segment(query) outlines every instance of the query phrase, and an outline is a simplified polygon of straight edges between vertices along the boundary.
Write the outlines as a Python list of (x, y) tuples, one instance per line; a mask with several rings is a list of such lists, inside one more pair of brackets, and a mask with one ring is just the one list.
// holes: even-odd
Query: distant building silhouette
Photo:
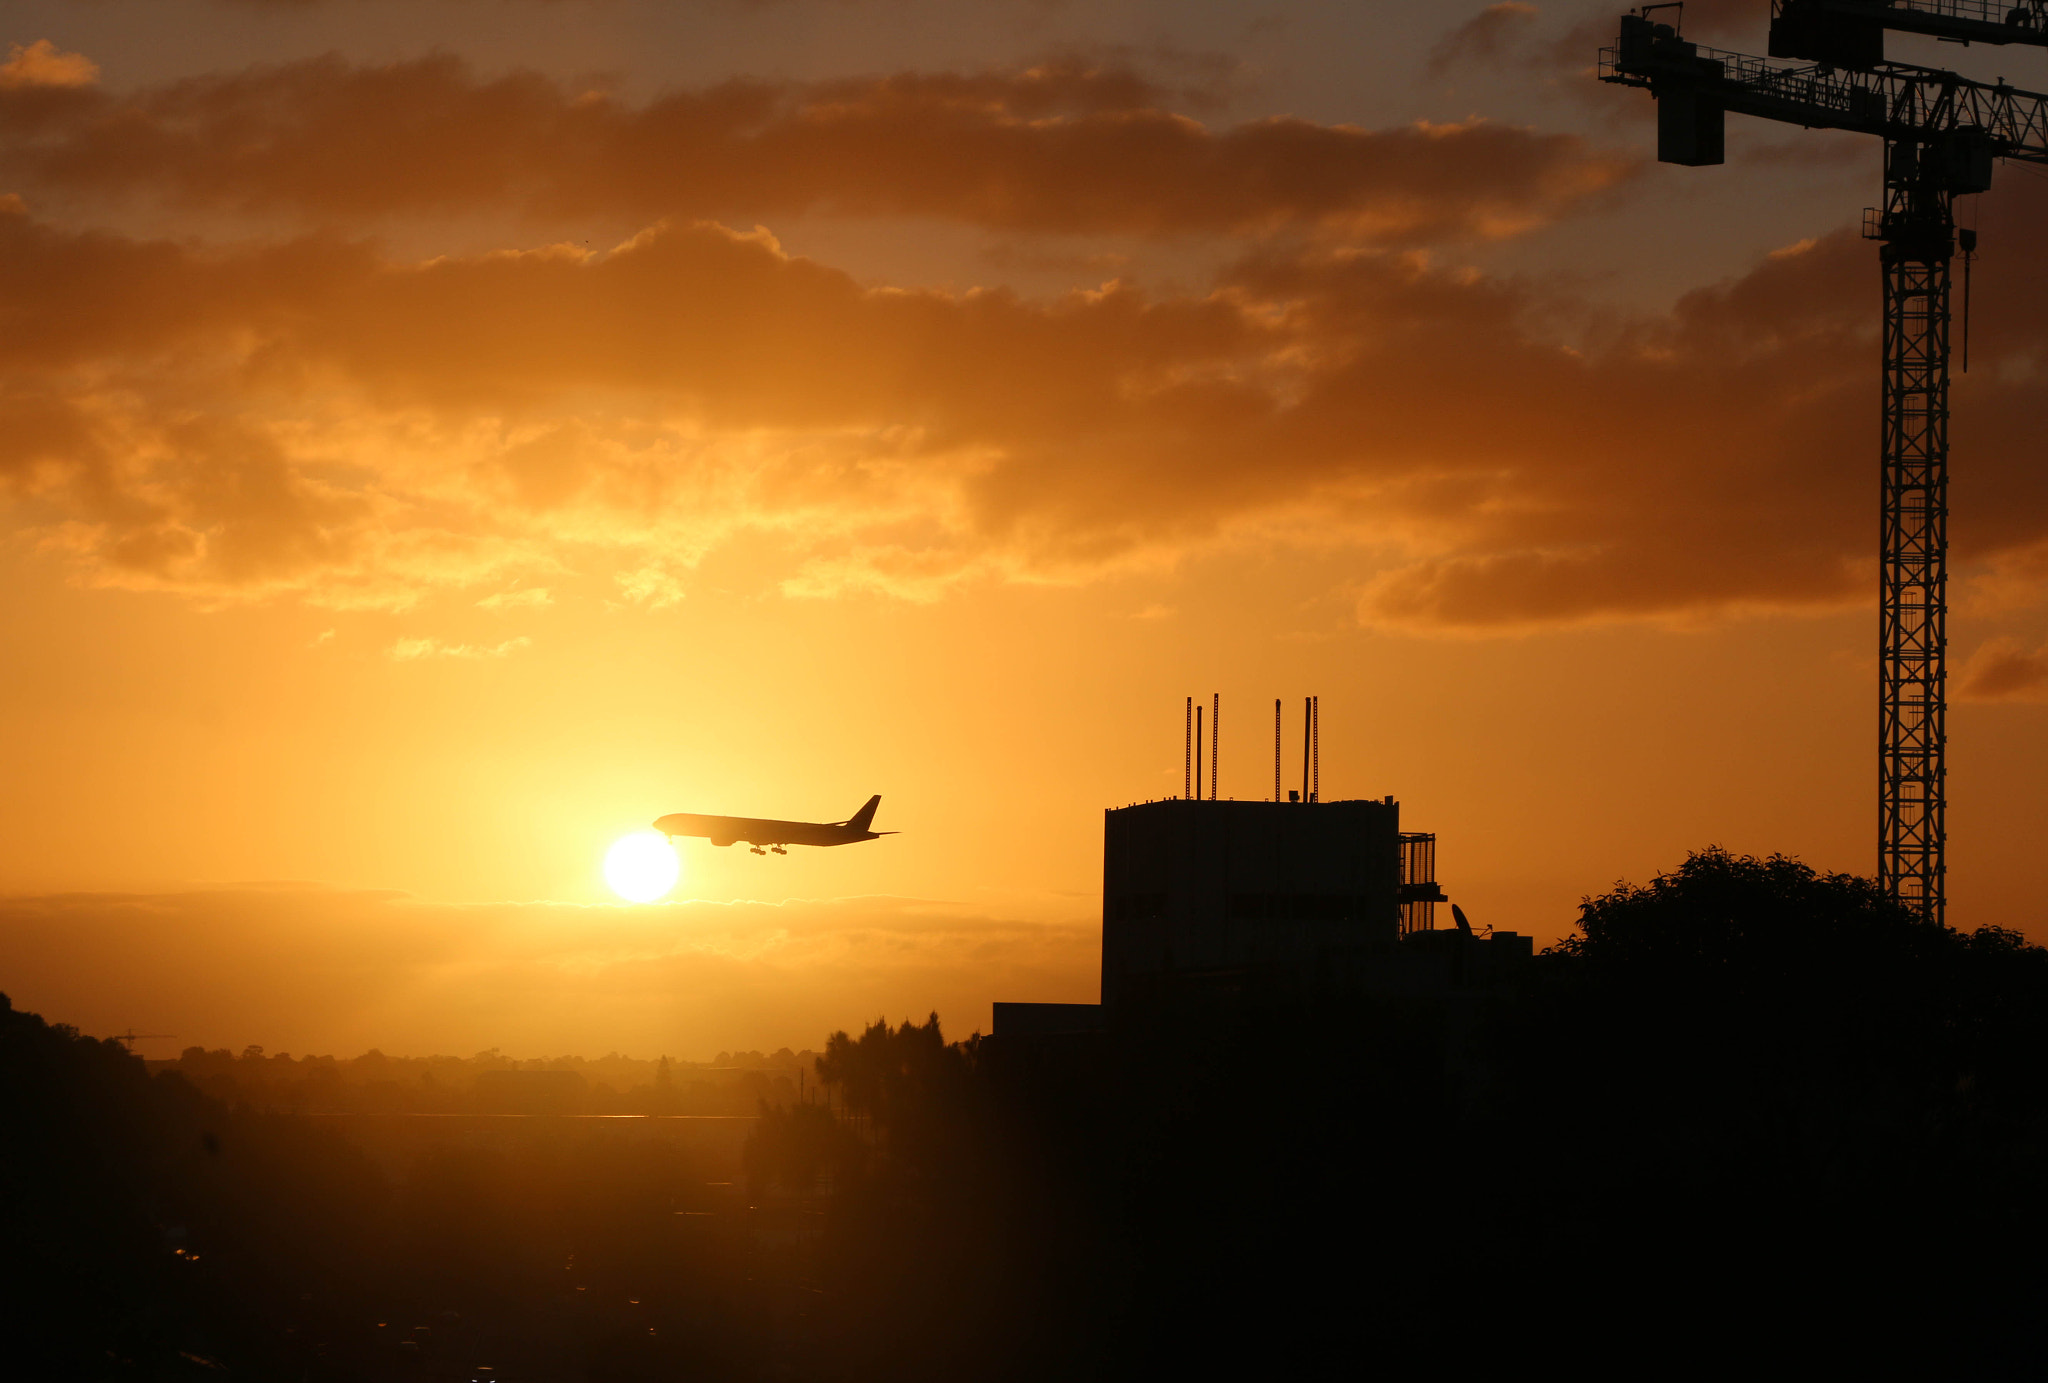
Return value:
[(1474, 933), (1459, 912), (1457, 929), (1436, 930), (1435, 905), (1448, 901), (1434, 876), (1435, 836), (1401, 832), (1399, 804), (1391, 797), (1378, 800), (1268, 802), (1174, 798), (1105, 811), (1101, 1004), (996, 1003), (996, 1037), (1043, 1038), (1120, 1026), (1144, 1026), (1219, 1006), (1381, 992), (1430, 993), (1483, 985), (1532, 954), (1531, 938), (1510, 932)]

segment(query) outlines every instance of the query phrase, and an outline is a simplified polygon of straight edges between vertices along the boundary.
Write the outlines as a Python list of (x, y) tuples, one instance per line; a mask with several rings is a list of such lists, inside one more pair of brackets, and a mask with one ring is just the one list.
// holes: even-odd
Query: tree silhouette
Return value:
[(1622, 882), (1609, 894), (1581, 902), (1578, 934), (1563, 941), (1554, 951), (1602, 971), (1625, 972), (1637, 981), (1736, 986), (1761, 984), (1881, 957), (1888, 962), (1924, 958), (1941, 952), (1954, 935), (1886, 895), (1876, 881), (1840, 873), (1823, 874), (1787, 855), (1739, 856), (1717, 847), (1692, 853), (1678, 869), (1643, 886)]
[(1963, 933), (1927, 922), (1863, 877), (1819, 872), (1793, 858), (1741, 856), (1718, 848), (1701, 851), (1646, 885), (1626, 883), (1581, 903), (1578, 934), (1543, 955), (1520, 993), (1493, 1014), (1485, 1046), (1492, 1079), (1479, 1140), (1516, 1148), (1538, 1198), (1504, 1211), (1528, 1239), (1554, 1245), (1555, 1268), (1603, 1303), (1617, 1343), (1700, 1335), (1702, 1321), (1727, 1320), (1719, 1344), (1739, 1354), (1772, 1332), (1810, 1341), (1829, 1322), (1831, 1368), (1845, 1370), (1866, 1341), (1883, 1341), (1893, 1367), (1987, 1377), (2016, 1338), (2005, 1304), (2044, 1285), (2039, 1267), (2014, 1263), (2008, 1244), (2048, 1227), (2040, 1185), (2048, 1166), (2048, 954), (2006, 928)]
[(937, 1014), (933, 1012), (922, 1025), (905, 1021), (893, 1030), (884, 1019), (869, 1025), (856, 1040), (844, 1032), (833, 1033), (815, 1067), (822, 1081), (839, 1089), (845, 1110), (869, 1121), (872, 1133), (895, 1162), (928, 1175), (938, 1173), (957, 1157), (966, 1156), (975, 1099), (973, 1044), (947, 1044)]
[(866, 1147), (829, 1107), (819, 1104), (772, 1105), (762, 1100), (758, 1120), (743, 1150), (743, 1163), (749, 1189), (757, 1198), (773, 1186), (804, 1196), (824, 1189), (828, 1173), (834, 1185), (858, 1175), (864, 1166)]

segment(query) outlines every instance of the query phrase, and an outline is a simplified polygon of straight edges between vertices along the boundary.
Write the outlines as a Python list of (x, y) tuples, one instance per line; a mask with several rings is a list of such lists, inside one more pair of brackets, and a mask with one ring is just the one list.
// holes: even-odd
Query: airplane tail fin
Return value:
[(879, 793), (869, 799), (865, 805), (844, 824), (851, 829), (865, 832), (869, 830), (881, 799)]

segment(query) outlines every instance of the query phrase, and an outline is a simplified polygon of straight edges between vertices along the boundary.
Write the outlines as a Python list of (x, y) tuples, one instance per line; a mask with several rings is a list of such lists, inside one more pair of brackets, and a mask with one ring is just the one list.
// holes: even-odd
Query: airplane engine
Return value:
[(729, 847), (736, 843), (736, 838), (729, 837), (727, 838), (712, 838), (711, 843), (719, 847)]

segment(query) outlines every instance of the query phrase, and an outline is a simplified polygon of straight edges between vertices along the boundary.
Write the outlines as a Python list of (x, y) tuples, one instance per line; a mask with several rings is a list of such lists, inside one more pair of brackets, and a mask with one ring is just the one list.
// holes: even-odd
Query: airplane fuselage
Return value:
[(654, 829), (670, 837), (702, 837), (721, 847), (744, 841), (753, 847), (799, 845), (827, 847), (872, 840), (894, 832), (876, 832), (869, 828), (880, 799), (877, 795), (849, 820), (835, 823), (824, 823), (684, 813), (666, 815), (653, 822)]

